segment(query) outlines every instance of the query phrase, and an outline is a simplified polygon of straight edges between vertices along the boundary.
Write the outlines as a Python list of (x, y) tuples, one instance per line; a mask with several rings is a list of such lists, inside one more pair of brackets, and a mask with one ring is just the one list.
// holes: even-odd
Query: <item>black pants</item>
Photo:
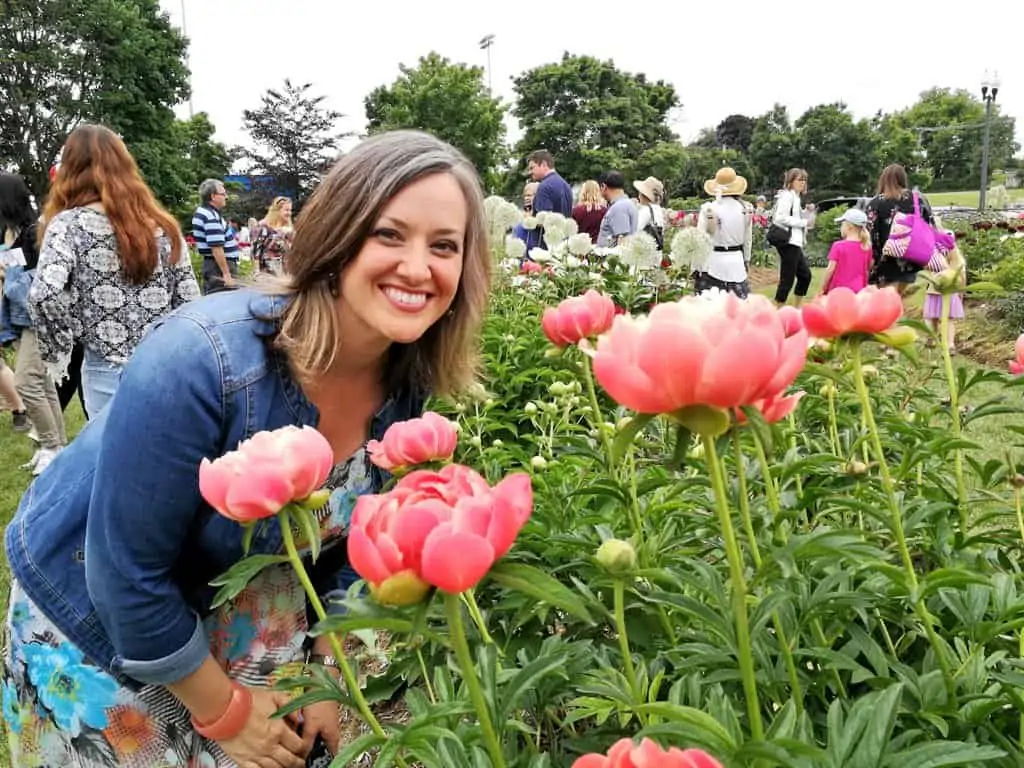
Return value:
[[(797, 297), (805, 297), (808, 292), (812, 277), (809, 265), (801, 247), (791, 244), (776, 247), (780, 257), (780, 276), (775, 299), (778, 304), (786, 303), (791, 289)], [(795, 290), (792, 289), (795, 281)]]
[(86, 411), (81, 379), (81, 369), (84, 358), (84, 347), (80, 344), (74, 344), (68, 368), (68, 377), (61, 382), (57, 388), (59, 401), (62, 410), (66, 410), (71, 401), (77, 393), (83, 413), (88, 418)]
[[(221, 271), (213, 257), (204, 259), (202, 270), (202, 293), (206, 295), (235, 289), (225, 285)], [(237, 259), (228, 259), (227, 262), (230, 275), (237, 280), (239, 273), (239, 268)]]

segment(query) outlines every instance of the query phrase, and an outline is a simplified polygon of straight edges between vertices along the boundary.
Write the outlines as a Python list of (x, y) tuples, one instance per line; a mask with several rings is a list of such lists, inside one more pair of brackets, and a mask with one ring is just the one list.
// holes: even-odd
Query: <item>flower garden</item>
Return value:
[[(370, 453), (397, 478), (383, 494), (361, 498), (353, 514), (348, 557), (361, 577), (339, 613), (324, 617), (314, 632), (353, 634), (373, 644), (375, 631), (388, 635), (387, 663), (360, 683), (351, 663), (343, 664), (341, 684), (324, 675), (281, 681), (298, 695), (289, 710), (326, 698), (343, 701), (367, 723), (366, 732), (343, 747), (335, 766), (368, 757), (374, 764), (447, 768), (851, 767), (1020, 766), (1024, 761), (1024, 596), (1021, 589), (1024, 478), (1010, 443), (995, 457), (975, 440), (992, 417), (1020, 414), (1021, 377), (957, 366), (946, 349), (929, 354), (894, 290), (837, 291), (796, 311), (755, 295), (745, 302), (726, 294), (686, 295), (685, 261), (705, 245), (692, 233), (677, 240), (665, 269), (651, 263), (645, 242), (595, 257), (562, 220), (550, 219), (541, 267), (522, 272), (513, 240), (494, 254), (503, 265), (484, 335), (484, 386), (457, 402), (434, 402), (426, 417), (396, 425)], [(232, 502), (223, 489), (203, 493), (240, 520), (266, 515), (247, 488)], [(315, 538), (314, 501), (286, 505), (294, 531)], [(409, 715), (399, 725), (380, 723), (379, 705), (400, 700)], [(244, 583), (244, 561), (223, 579), (222, 600)], [(508, 213), (491, 200), (492, 235), (504, 235)], [(957, 290), (958, 275), (938, 275), (939, 288)], [(260, 460), (280, 462), (268, 448)]]

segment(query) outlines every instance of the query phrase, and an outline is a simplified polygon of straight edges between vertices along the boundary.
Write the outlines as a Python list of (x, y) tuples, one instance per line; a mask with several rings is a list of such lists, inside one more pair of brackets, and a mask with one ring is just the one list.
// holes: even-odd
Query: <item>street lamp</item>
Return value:
[(481, 50), (485, 50), (487, 54), (487, 71), (488, 89), (489, 95), (492, 95), (491, 70), (491, 52), (490, 50), (494, 43), (495, 38), (495, 34), (488, 34), (479, 41), (479, 46)]
[(981, 166), (981, 172), (979, 198), (979, 210), (984, 211), (986, 207), (990, 136), (990, 129), (992, 109), (1000, 86), (998, 73), (994, 71), (990, 78), (987, 69), (981, 85), (982, 97), (986, 104)]
[[(192, 77), (190, 52), (191, 46), (191, 41), (189, 41), (189, 46), (186, 50), (186, 65), (189, 70), (189, 113), (190, 119), (194, 117), (194, 104), (192, 90)], [(185, 0), (181, 0), (180, 4), (181, 8), (182, 30), (182, 34), (187, 40), (187, 33), (186, 10)]]

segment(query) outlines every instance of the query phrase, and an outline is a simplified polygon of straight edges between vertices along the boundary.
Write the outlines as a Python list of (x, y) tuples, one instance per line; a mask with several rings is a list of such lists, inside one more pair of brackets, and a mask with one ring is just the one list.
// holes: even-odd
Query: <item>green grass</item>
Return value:
[[(979, 202), (979, 191), (976, 190), (972, 191), (950, 192), (931, 192), (927, 193), (928, 201), (934, 206), (954, 206), (977, 207)], [(1011, 200), (1016, 201), (1024, 200), (1024, 189), (1009, 189), (1008, 192)]]

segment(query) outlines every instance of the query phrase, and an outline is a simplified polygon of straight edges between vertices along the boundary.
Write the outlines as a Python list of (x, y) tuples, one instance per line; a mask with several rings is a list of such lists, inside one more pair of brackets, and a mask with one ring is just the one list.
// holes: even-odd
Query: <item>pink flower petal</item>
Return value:
[(495, 553), (490, 543), (482, 537), (468, 533), (455, 532), (449, 524), (444, 524), (434, 529), (427, 538), (423, 548), (421, 574), (425, 581), (450, 594), (457, 594), (473, 587), (485, 576), (495, 561)]
[(347, 550), (349, 563), (359, 576), (369, 582), (376, 584), (382, 583), (393, 574), (387, 567), (373, 542), (362, 529), (354, 528), (349, 532), (347, 543)]

